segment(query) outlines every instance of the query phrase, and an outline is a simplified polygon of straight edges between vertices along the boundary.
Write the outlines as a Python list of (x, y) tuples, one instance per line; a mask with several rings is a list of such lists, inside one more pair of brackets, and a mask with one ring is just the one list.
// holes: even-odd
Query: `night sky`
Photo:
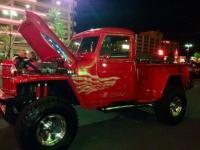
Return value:
[(76, 33), (88, 29), (102, 27), (122, 27), (131, 29), (136, 32), (152, 30), (159, 30), (165, 33), (165, 38), (180, 41), (182, 45), (182, 43), (187, 42), (191, 42), (195, 45), (194, 49), (200, 51), (200, 7), (197, 3), (199, 1), (187, 0), (125, 0), (78, 0), (77, 14), (75, 18), (78, 25), (75, 27)]

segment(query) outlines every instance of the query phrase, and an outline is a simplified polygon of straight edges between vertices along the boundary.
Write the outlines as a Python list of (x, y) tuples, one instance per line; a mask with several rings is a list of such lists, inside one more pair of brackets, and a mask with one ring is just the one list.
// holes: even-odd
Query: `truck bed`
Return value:
[(139, 86), (138, 89), (138, 99), (139, 101), (148, 102), (153, 97), (155, 101), (161, 97), (164, 90), (163, 87), (166, 87), (167, 81), (168, 81), (170, 77), (181, 77), (181, 81), (182, 80), (184, 85), (183, 85), (185, 89), (189, 87), (190, 85), (190, 77), (188, 67), (188, 65), (184, 64), (154, 64), (138, 63), (137, 66), (137, 81)]

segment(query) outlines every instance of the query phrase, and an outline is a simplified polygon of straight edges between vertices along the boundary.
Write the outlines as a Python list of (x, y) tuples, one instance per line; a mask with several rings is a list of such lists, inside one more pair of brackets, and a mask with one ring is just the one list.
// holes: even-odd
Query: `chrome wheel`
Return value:
[(173, 101), (171, 102), (169, 108), (170, 106), (170, 114), (174, 117), (175, 117), (179, 116), (182, 111), (183, 108), (181, 99), (179, 97), (175, 97)]
[(67, 126), (65, 118), (62, 116), (57, 114), (53, 114), (48, 116), (47, 116), (42, 119), (39, 123), (37, 127), (37, 129), (36, 136), (39, 143), (44, 146), (52, 146), (62, 141), (65, 135), (67, 130)]

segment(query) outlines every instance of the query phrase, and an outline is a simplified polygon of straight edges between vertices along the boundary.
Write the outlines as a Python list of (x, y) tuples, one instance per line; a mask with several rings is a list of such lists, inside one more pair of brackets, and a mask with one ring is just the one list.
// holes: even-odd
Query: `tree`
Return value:
[(14, 37), (10, 34), (6, 34), (7, 33), (9, 33), (11, 29), (10, 28), (12, 27), (8, 26), (0, 26), (0, 31), (3, 31), (5, 34), (1, 34), (0, 38), (0, 42), (1, 40), (3, 43), (3, 50), (1, 51), (5, 52), (5, 57), (9, 56), (10, 54), (11, 49), (12, 49)]
[(62, 42), (66, 44), (69, 41), (65, 40), (67, 33), (66, 28), (65, 30), (65, 25), (60, 16), (60, 12), (59, 12), (58, 8), (51, 8), (48, 13), (48, 16), (50, 20), (50, 26), (52, 26), (54, 31), (55, 31), (56, 35), (59, 37)]
[(200, 53), (199, 52), (195, 52), (194, 55), (195, 58), (199, 59), (200, 57)]

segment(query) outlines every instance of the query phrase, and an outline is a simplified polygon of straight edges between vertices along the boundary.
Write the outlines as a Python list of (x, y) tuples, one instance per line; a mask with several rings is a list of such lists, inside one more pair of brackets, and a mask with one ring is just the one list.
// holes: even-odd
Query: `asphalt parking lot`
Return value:
[[(105, 114), (101, 112), (94, 110), (84, 110), (77, 108), (78, 113), (80, 122), (80, 127), (77, 136), (71, 146), (69, 150), (180, 150), (199, 150), (200, 146), (199, 141), (200, 143), (200, 80), (196, 79), (194, 83), (194, 89), (187, 91), (188, 104), (188, 108), (187, 112), (186, 117), (182, 123), (176, 126), (171, 127), (171, 126), (164, 125), (157, 121), (151, 109), (133, 109), (125, 110), (118, 112)], [(0, 121), (0, 150), (20, 150), (15, 139), (14, 128), (10, 126), (1, 118)]]

